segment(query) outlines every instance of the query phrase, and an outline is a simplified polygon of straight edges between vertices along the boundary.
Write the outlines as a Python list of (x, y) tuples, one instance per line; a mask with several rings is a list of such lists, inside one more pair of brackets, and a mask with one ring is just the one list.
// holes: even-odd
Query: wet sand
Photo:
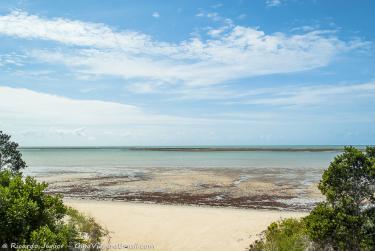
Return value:
[(92, 173), (57, 173), (36, 177), (40, 180), (49, 183), (48, 192), (53, 193), (59, 193), (68, 198), (80, 198), (100, 200), (137, 201), (162, 204), (203, 205), (223, 207), (229, 207), (263, 209), (304, 210), (309, 210), (321, 197), (314, 182), (307, 183), (297, 177), (305, 177), (308, 170), (298, 170), (268, 169), (266, 174), (263, 169), (243, 170), (220, 169), (212, 170), (184, 169), (180, 170), (166, 169), (149, 169), (138, 173), (103, 176)]

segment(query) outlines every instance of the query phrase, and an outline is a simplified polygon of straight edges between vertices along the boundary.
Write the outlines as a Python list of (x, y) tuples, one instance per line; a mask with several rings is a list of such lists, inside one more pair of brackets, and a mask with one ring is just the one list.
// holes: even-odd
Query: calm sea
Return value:
[(212, 169), (239, 169), (243, 170), (262, 169), (266, 172), (267, 169), (299, 169), (310, 170), (317, 173), (326, 168), (334, 157), (341, 152), (343, 147), (339, 146), (268, 146), (224, 147), (219, 146), (215, 147), (173, 147), (169, 148), (151, 147), (140, 148), (122, 147), (58, 148), (21, 148), (23, 156), (29, 167), (24, 172), (35, 176), (69, 172), (85, 172), (101, 174), (116, 174), (125, 172), (131, 170), (136, 170), (160, 168), (175, 169), (187, 168)]

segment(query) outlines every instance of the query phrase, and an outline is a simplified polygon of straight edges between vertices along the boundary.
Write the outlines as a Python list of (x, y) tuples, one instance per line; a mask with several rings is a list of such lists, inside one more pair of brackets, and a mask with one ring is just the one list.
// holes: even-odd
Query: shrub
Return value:
[[(91, 218), (87, 217), (73, 209), (65, 207), (60, 196), (51, 195), (44, 193), (47, 186), (45, 183), (39, 183), (34, 179), (30, 177), (23, 179), (20, 174), (13, 174), (10, 170), (0, 171), (0, 243), (7, 244), (9, 248), (13, 242), (19, 245), (30, 245), (32, 244), (41, 246), (50, 245), (59, 245), (66, 248), (73, 247), (78, 243), (89, 244), (93, 244), (100, 243), (103, 238), (109, 234)], [(50, 248), (52, 250), (57, 248)]]
[(303, 220), (294, 219), (286, 219), (275, 222), (269, 225), (266, 231), (262, 233), (262, 237), (249, 247), (248, 251), (301, 251), (305, 250), (309, 245), (309, 241), (305, 231), (305, 226)]
[(88, 245), (93, 244), (99, 244), (103, 241), (103, 237), (107, 237), (109, 241), (109, 231), (105, 229), (95, 221), (94, 217), (89, 217), (81, 213), (75, 209), (67, 206), (67, 217), (66, 221), (68, 225), (72, 229), (76, 229), (80, 236), (81, 243), (88, 244)]
[(375, 147), (367, 147), (365, 153), (353, 147), (346, 147), (343, 153), (335, 157), (335, 158), (324, 172), (321, 180), (319, 184), (319, 189), (326, 198), (325, 202), (318, 203), (308, 216), (300, 220), (288, 219), (271, 224), (265, 232), (262, 238), (250, 246), (249, 251), (279, 251), (286, 250), (290, 251), (307, 250), (367, 251), (375, 250)]
[[(12, 248), (12, 243), (19, 245), (34, 245), (33, 250), (43, 250), (70, 249), (77, 244), (97, 245), (92, 249), (97, 249), (97, 246), (106, 237), (108, 237), (108, 231), (104, 230), (92, 217), (88, 217), (71, 208), (64, 206), (61, 196), (55, 195), (50, 195), (45, 192), (48, 184), (37, 182), (34, 178), (30, 177), (23, 178), (21, 174), (20, 170), (26, 167), (26, 163), (22, 159), (21, 153), (17, 150), (18, 144), (14, 142), (10, 141), (10, 136), (0, 131), (0, 243), (5, 247)], [(24, 250), (29, 248), (21, 246), (19, 249)]]

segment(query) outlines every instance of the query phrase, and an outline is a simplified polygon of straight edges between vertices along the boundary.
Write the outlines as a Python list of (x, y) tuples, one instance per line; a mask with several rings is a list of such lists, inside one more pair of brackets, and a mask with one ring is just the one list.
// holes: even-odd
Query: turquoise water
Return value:
[(275, 150), (275, 147), (260, 147), (255, 146), (243, 148), (234, 147), (234, 148), (223, 147), (225, 150), (216, 151), (209, 148), (189, 150), (189, 147), (183, 147), (183, 150), (176, 150), (170, 151), (164, 148), (159, 150), (157, 147), (140, 149), (132, 148), (29, 148), (21, 149), (23, 156), (29, 167), (24, 172), (33, 175), (44, 175), (49, 173), (64, 172), (87, 172), (108, 174), (119, 173), (128, 170), (137, 170), (158, 168), (179, 169), (184, 168), (215, 169), (239, 169), (243, 170), (262, 169), (266, 172), (267, 169), (292, 169), (318, 172), (326, 168), (334, 157), (341, 152), (342, 147), (334, 146), (278, 146)]

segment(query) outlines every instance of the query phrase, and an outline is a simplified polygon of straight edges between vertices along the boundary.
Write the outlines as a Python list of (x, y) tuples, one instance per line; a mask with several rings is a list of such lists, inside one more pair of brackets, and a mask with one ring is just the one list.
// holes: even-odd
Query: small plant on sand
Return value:
[(262, 239), (258, 240), (251, 244), (248, 250), (251, 251), (302, 251), (306, 250), (309, 245), (309, 241), (305, 231), (305, 226), (303, 220), (293, 219), (285, 219), (277, 222), (271, 223), (263, 234)]
[[(73, 209), (66, 207), (63, 203), (61, 196), (55, 195), (51, 195), (46, 193), (47, 184), (38, 182), (32, 177), (23, 177), (19, 171), (22, 168), (26, 166), (19, 153), (15, 147), (15, 143), (9, 141), (10, 137), (0, 132), (0, 158), (1, 162), (0, 179), (0, 241), (1, 245), (11, 248), (15, 245), (22, 251), (30, 248), (24, 245), (33, 245), (33, 250), (67, 250), (72, 248), (78, 244), (99, 244), (104, 238), (108, 236), (108, 232), (95, 222), (93, 218), (87, 217)], [(16, 159), (12, 160), (13, 155)]]

